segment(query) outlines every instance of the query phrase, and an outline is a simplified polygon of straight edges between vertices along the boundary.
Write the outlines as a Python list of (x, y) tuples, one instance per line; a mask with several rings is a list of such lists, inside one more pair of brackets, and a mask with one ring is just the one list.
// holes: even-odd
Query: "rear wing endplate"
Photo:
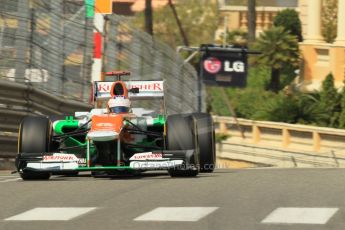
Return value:
[[(128, 97), (133, 100), (140, 99), (164, 98), (164, 81), (124, 81), (128, 89), (129, 90), (133, 88), (138, 88), (140, 93), (136, 93), (128, 92)], [(92, 88), (91, 101), (96, 101), (105, 100), (111, 98), (110, 90), (113, 83), (112, 81), (96, 81), (95, 83), (94, 81)]]

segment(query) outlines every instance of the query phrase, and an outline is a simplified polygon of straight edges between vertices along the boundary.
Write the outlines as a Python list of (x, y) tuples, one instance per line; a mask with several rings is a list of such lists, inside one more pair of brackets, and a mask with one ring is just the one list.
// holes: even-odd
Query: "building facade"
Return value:
[[(259, 35), (263, 31), (271, 27), (272, 26), (274, 17), (276, 16), (278, 12), (286, 8), (298, 10), (298, 0), (257, 0), (256, 13), (256, 34)], [(246, 31), (248, 30), (247, 23), (248, 12), (247, 11), (247, 0), (218, 0), (220, 14), (223, 21), (226, 20), (227, 29), (228, 31), (239, 30)], [(220, 37), (220, 36), (224, 31), (224, 26), (225, 25), (221, 24), (218, 29), (216, 33), (216, 37)]]
[[(145, 9), (145, 0), (112, 0), (113, 2), (113, 13), (121, 15), (133, 16), (135, 13), (144, 11)], [(152, 8), (154, 9), (158, 9), (167, 6), (169, 1), (167, 0), (152, 0)]]
[[(336, 88), (342, 88), (345, 77), (345, 0), (338, 0), (337, 27), (337, 37), (334, 43), (327, 43), (322, 36), (322, 12), (325, 2), (321, 0), (257, 0), (256, 15), (256, 31), (257, 35), (272, 26), (275, 15), (280, 11), (286, 8), (294, 9), (299, 12), (300, 19), (302, 24), (302, 33), (304, 41), (300, 43), (301, 57), (301, 63), (299, 75), (296, 79), (295, 84), (298, 90), (310, 92), (321, 89), (322, 82), (329, 73), (333, 73)], [(239, 30), (247, 31), (247, 0), (219, 0), (219, 9), (222, 17), (227, 19), (226, 25), (228, 31)], [(224, 25), (221, 23), (215, 37), (219, 37), (224, 31)]]
[(298, 88), (303, 91), (310, 91), (319, 90), (322, 84), (322, 82), (329, 73), (333, 74), (335, 81), (335, 86), (338, 88), (342, 88), (345, 75), (345, 0), (338, 0), (337, 27), (337, 36), (334, 43), (327, 43), (321, 34), (322, 4), (322, 0), (300, 0), (306, 11), (306, 21), (304, 41), (300, 45), (302, 56), (302, 63), (300, 73), (300, 77), (297, 83)]

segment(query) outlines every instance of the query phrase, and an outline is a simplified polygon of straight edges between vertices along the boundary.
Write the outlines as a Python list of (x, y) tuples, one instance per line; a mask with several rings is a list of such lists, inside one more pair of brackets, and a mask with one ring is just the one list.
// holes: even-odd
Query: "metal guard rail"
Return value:
[(71, 114), (77, 111), (88, 111), (93, 107), (89, 104), (62, 97), (58, 97), (41, 90), (37, 89), (32, 86), (4, 80), (0, 80), (0, 158), (7, 157), (12, 157), (16, 154), (17, 148), (17, 141), (18, 129), (20, 122), (25, 116), (32, 115), (54, 115)]

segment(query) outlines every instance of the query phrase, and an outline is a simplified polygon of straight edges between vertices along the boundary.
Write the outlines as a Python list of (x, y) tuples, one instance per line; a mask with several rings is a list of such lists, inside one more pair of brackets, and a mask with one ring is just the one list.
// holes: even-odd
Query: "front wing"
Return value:
[[(125, 165), (120, 163), (118, 165), (108, 166), (91, 166), (90, 163), (86, 162), (85, 158), (78, 158), (75, 154), (57, 153), (40, 153), (42, 154), (22, 153), (18, 154), (17, 159), (17, 163), (21, 171), (30, 171), (49, 172), (53, 173), (56, 172), (87, 171), (96, 171), (137, 170), (155, 170), (177, 168), (181, 168), (182, 166), (186, 169), (196, 169), (197, 166), (191, 164), (190, 162), (194, 162), (195, 150), (165, 150), (158, 152), (147, 152), (134, 154), (129, 160), (129, 164)], [(20, 165), (27, 165), (24, 167), (20, 167)]]

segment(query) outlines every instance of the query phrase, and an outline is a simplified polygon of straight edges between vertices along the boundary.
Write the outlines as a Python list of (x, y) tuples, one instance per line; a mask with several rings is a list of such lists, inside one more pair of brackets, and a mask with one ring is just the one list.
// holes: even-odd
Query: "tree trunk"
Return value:
[(247, 19), (248, 23), (248, 39), (249, 43), (251, 43), (255, 41), (256, 27), (256, 0), (248, 0), (247, 4), (248, 8), (247, 7), (248, 15), (247, 13), (248, 17)]
[(145, 31), (151, 35), (153, 35), (153, 24), (152, 7), (152, 0), (145, 0)]
[(272, 68), (271, 71), (270, 88), (273, 92), (278, 93), (280, 88), (280, 69)]
[(182, 26), (182, 24), (179, 18), (175, 7), (173, 3), (172, 4), (172, 0), (169, 0), (168, 3), (170, 7), (171, 8), (175, 19), (177, 24), (185, 46), (189, 46), (189, 42), (185, 32)]

